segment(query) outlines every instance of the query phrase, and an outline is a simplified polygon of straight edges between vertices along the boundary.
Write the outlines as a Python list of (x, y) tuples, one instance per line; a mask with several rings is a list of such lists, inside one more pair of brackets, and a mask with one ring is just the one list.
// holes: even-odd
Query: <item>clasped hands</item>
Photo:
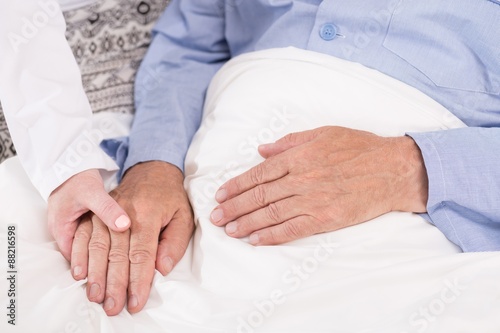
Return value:
[[(147, 302), (154, 274), (155, 268), (164, 275), (168, 274), (182, 257), (186, 250), (194, 229), (193, 215), (183, 184), (183, 173), (176, 167), (165, 162), (153, 161), (138, 164), (127, 171), (118, 187), (108, 195), (105, 191), (97, 169), (78, 174), (66, 182), (52, 193), (48, 200), (49, 227), (63, 255), (71, 264), (72, 275), (77, 280), (87, 279), (87, 296), (90, 301), (102, 303), (105, 311), (108, 315), (117, 315), (126, 305), (130, 313), (139, 312)], [(124, 216), (131, 222), (126, 226), (118, 229), (115, 223), (118, 216)]]
[[(364, 222), (391, 211), (425, 212), (428, 192), (427, 175), (419, 148), (410, 137), (384, 138), (371, 133), (346, 128), (330, 126), (288, 135), (274, 143), (259, 146), (259, 152), (266, 160), (221, 186), (215, 196), (219, 204), (212, 212), (210, 218), (215, 225), (223, 227), (228, 236), (238, 238), (249, 236), (249, 242), (254, 245), (268, 245), (279, 244), (315, 234), (335, 230)], [(134, 166), (127, 172), (120, 185), (107, 198), (100, 192), (102, 187), (94, 171), (78, 174), (76, 180), (81, 180), (82, 175), (93, 179), (80, 184), (94, 184), (94, 189), (82, 188), (77, 193), (71, 179), (53, 193), (49, 199), (49, 227), (66, 259), (70, 261), (74, 278), (78, 280), (88, 277), (87, 294), (90, 301), (104, 303), (104, 309), (108, 315), (118, 314), (127, 302), (130, 313), (139, 312), (147, 302), (155, 268), (164, 275), (168, 274), (184, 254), (194, 229), (193, 216), (183, 185), (183, 176), (179, 169), (165, 162), (146, 162)], [(130, 218), (130, 229), (117, 227), (114, 222), (120, 215)], [(93, 189), (102, 199), (101, 207), (90, 198), (84, 199)], [(79, 218), (87, 209), (97, 214), (86, 214)], [(112, 205), (111, 197), (119, 206)], [(113, 217), (105, 222), (107, 216)]]

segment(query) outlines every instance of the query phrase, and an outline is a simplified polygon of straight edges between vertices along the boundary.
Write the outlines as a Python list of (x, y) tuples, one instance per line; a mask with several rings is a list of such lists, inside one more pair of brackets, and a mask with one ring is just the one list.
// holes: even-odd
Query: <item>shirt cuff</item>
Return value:
[(76, 138), (71, 144), (48, 170), (38, 172), (33, 176), (32, 181), (34, 185), (39, 191), (44, 200), (48, 201), (48, 198), (53, 191), (71, 177), (81, 172), (91, 169), (98, 169), (108, 171), (114, 171), (118, 170), (118, 166), (98, 145), (91, 141), (85, 133)]
[(125, 172), (130, 168), (139, 163), (151, 161), (161, 161), (169, 163), (179, 168), (184, 173), (184, 157), (178, 151), (174, 151), (153, 149), (142, 149), (135, 153), (130, 153), (130, 141), (128, 136), (104, 140), (101, 144), (101, 148), (113, 159), (120, 169), (118, 176), (118, 182), (120, 182)]
[(495, 181), (500, 175), (497, 157), (500, 153), (500, 149), (498, 145), (499, 133), (498, 129), (480, 128), (464, 128), (451, 130), (423, 133), (414, 133), (406, 134), (412, 137), (421, 150), (429, 181), (429, 187), (426, 218), (432, 223), (451, 241), (460, 247), (464, 252), (495, 251), (500, 250), (500, 217), (497, 203), (500, 198), (499, 183)]
[(464, 247), (451, 220), (447, 216), (443, 199), (446, 198), (446, 187), (445, 176), (439, 151), (431, 139), (421, 133), (407, 133), (416, 143), (419, 147), (422, 154), (428, 178), (428, 192), (427, 211), (433, 213), (421, 214), (424, 218), (433, 224), (452, 242), (465, 250)]

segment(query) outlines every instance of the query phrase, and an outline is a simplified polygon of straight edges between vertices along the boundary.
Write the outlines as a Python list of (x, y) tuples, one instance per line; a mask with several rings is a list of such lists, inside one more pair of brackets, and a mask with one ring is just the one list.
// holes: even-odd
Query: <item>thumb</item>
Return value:
[(165, 276), (169, 273), (182, 258), (188, 247), (194, 230), (193, 216), (174, 216), (165, 229), (160, 235), (156, 263), (156, 267), (161, 274)]
[(285, 136), (273, 143), (260, 145), (258, 148), (258, 150), (261, 156), (267, 159), (268, 158), (279, 154), (285, 151), (303, 144), (308, 142), (314, 139), (323, 132), (323, 128), (316, 129), (300, 132), (291, 133)]
[(122, 232), (126, 230), (130, 227), (130, 219), (127, 214), (113, 198), (103, 189), (101, 189), (93, 193), (88, 204), (88, 209), (91, 211), (113, 231)]

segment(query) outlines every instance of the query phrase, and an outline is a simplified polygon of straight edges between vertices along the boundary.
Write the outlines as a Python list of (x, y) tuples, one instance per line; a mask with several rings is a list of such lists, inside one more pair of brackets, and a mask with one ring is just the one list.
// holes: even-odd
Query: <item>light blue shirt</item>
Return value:
[(124, 171), (139, 162), (157, 160), (169, 162), (182, 169), (187, 148), (200, 122), (205, 91), (213, 75), (229, 59), (240, 54), (264, 49), (290, 46), (319, 52), (366, 65), (413, 86), (439, 102), (469, 126), (468, 128), (428, 133), (409, 133), (421, 149), (429, 178), (429, 198), (425, 217), (443, 232), (446, 237), (466, 251), (500, 250), (500, 2), (495, 0), (259, 0), (173, 0), (156, 26), (154, 39), (139, 71), (136, 82), (136, 116), (129, 139), (104, 142)]

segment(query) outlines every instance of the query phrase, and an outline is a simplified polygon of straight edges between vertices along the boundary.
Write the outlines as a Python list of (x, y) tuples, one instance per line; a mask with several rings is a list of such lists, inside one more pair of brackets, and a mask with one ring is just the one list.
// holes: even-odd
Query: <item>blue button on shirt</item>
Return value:
[(320, 30), (320, 34), (321, 38), (328, 41), (331, 40), (335, 39), (337, 36), (337, 31), (336, 27), (332, 24), (330, 23), (326, 23), (328, 24), (323, 25)]
[[(466, 251), (500, 250), (500, 3), (495, 0), (379, 0), (375, 1), (354, 0), (173, 0), (156, 26), (153, 40), (136, 79), (136, 116), (129, 139), (105, 143), (125, 170), (139, 162), (157, 160), (169, 162), (181, 168), (190, 142), (200, 123), (205, 92), (213, 75), (229, 59), (242, 53), (271, 48), (292, 46), (323, 53), (365, 65), (413, 86), (443, 105), (470, 127), (466, 128), (428, 133), (409, 133), (421, 149), (429, 178), (429, 195), (426, 218), (442, 231), (450, 240)], [(341, 32), (342, 38), (334, 38)]]

